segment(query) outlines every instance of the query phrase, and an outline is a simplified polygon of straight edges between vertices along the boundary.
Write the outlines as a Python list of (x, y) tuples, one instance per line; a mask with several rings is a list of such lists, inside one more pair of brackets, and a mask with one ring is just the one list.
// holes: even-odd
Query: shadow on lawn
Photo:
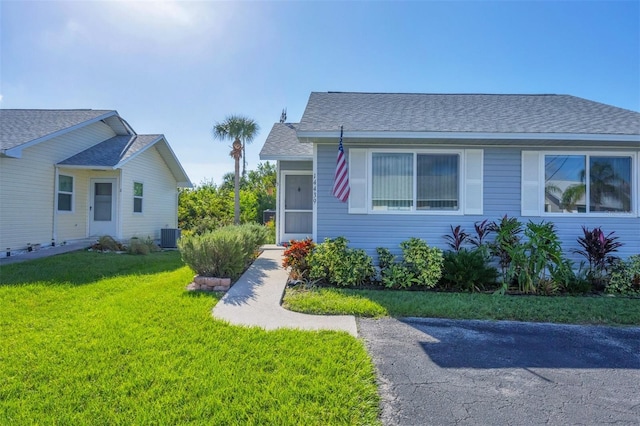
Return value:
[(125, 275), (139, 275), (154, 274), (172, 271), (184, 267), (178, 251), (171, 251), (154, 253), (147, 255), (135, 255), (79, 251), (15, 264), (3, 265), (0, 271), (0, 286), (7, 286), (42, 282), (48, 285), (82, 285), (91, 284), (102, 279)]

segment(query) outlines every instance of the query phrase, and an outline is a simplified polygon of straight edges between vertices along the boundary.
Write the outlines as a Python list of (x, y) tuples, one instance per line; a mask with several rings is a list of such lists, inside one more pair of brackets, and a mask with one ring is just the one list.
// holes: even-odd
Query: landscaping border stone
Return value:
[(195, 275), (192, 282), (187, 286), (187, 291), (193, 291), (224, 292), (228, 291), (231, 285), (231, 278), (206, 277), (206, 276)]

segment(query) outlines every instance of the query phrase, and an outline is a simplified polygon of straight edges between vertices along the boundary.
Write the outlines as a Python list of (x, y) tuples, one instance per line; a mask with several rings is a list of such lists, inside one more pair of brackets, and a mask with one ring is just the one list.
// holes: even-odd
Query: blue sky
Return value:
[(227, 144), (212, 139), (211, 126), (231, 114), (243, 114), (257, 120), (262, 130), (246, 153), (250, 170), (259, 162), (258, 153), (273, 123), (278, 121), (283, 107), (292, 123), (301, 119), (310, 91), (414, 92), (429, 93), (547, 93), (570, 94), (640, 112), (640, 1), (522, 1), (310, 2), (219, 2), (23, 1), (0, 0), (0, 108), (85, 108), (117, 110), (139, 133), (164, 133), (194, 184), (207, 179), (219, 183), (223, 174), (234, 169)]

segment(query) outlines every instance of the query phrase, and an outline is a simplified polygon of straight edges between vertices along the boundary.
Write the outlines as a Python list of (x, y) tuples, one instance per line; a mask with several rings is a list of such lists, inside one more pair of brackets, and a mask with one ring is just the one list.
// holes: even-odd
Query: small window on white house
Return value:
[(133, 198), (134, 203), (133, 212), (136, 213), (142, 213), (143, 199), (143, 184), (138, 182), (134, 182), (134, 200)]
[(57, 210), (63, 212), (69, 212), (73, 211), (73, 177), (65, 175), (59, 175), (58, 178), (57, 205)]

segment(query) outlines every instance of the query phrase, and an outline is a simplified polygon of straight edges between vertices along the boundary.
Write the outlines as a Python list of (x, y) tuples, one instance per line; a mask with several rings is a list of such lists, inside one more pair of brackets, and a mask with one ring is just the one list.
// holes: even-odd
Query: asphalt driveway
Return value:
[(411, 318), (400, 320), (387, 318), (379, 320), (358, 319), (359, 332), (376, 364), (383, 400), (383, 422), (387, 425), (577, 425), (636, 425), (640, 424), (640, 328), (622, 328), (504, 322), (462, 321)]

